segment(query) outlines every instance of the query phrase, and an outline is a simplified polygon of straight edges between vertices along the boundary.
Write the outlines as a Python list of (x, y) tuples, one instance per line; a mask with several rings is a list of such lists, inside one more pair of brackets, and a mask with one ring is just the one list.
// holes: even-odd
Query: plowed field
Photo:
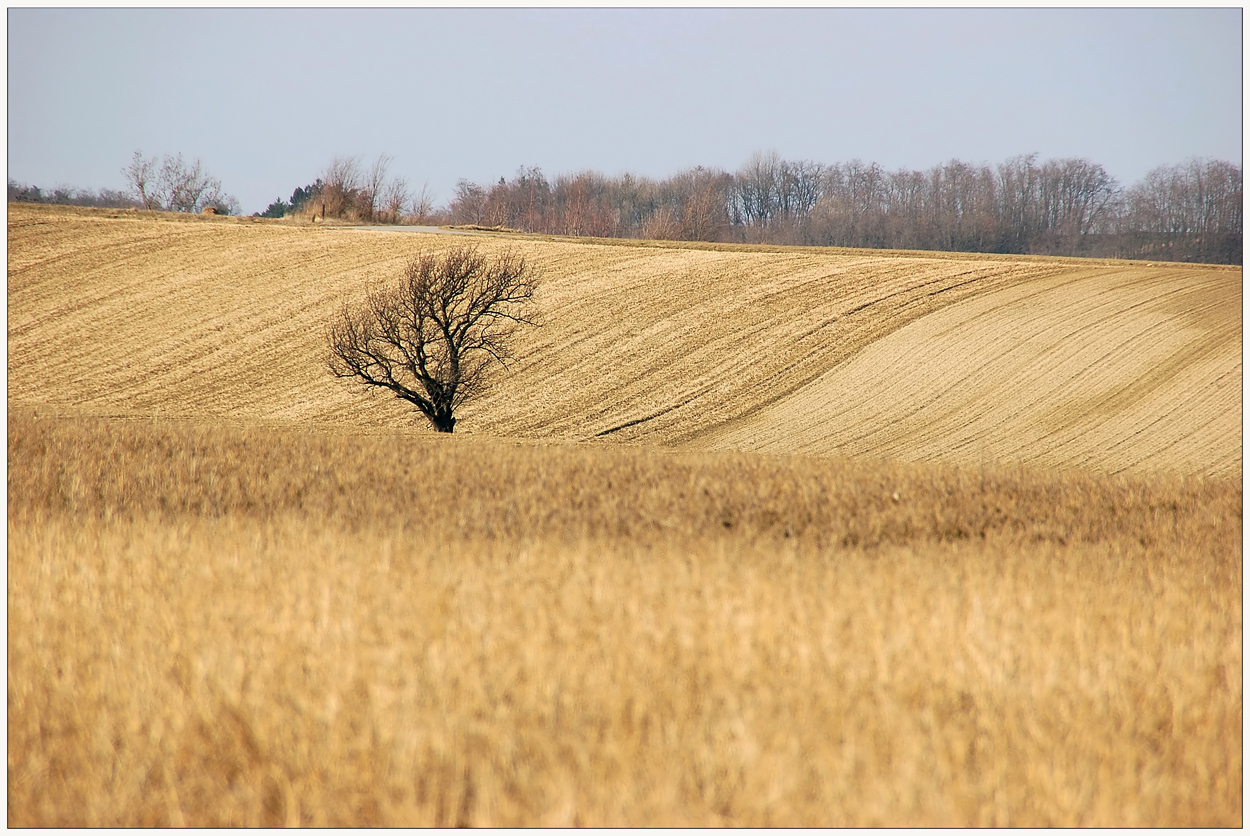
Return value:
[(846, 363), (718, 436), (720, 446), (771, 451), (889, 456), (924, 460), (1019, 461), (1045, 467), (1085, 466), (1115, 472), (1156, 468), (1203, 474), (1236, 475), (1241, 468), (1241, 293), (1239, 275), (1227, 271), (1129, 268), (1077, 270), (986, 293), (920, 319), (878, 341)]
[[(462, 411), (461, 432), (539, 439), (636, 441), (654, 444), (967, 461), (999, 460), (1115, 471), (1167, 469), (1186, 473), (1229, 474), (1241, 468), (1241, 275), (1238, 269), (948, 255), (616, 245), (483, 236), (483, 248), (517, 247), (541, 267), (547, 279), (538, 297), (545, 326), (528, 334), (506, 384)], [(371, 281), (390, 277), (416, 248), (461, 244), (466, 239), (230, 220), (143, 216), (12, 206), (9, 220), (9, 401), (109, 415), (244, 419), (382, 430), (421, 425), (400, 402), (364, 393), (326, 373), (323, 328), (332, 311)]]

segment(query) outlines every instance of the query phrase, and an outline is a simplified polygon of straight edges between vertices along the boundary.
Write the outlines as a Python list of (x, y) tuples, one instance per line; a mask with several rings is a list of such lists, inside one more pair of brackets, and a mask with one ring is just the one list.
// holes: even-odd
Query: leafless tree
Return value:
[(180, 154), (171, 157), (167, 155), (159, 162), (154, 158), (147, 159), (137, 150), (130, 164), (122, 171), (144, 208), (178, 212), (198, 212), (208, 206), (213, 206), (224, 212), (233, 208), (237, 213), (237, 201), (223, 192), (220, 181), (206, 172), (198, 159), (188, 164)]
[(335, 157), (322, 174), (324, 184), (321, 194), (321, 203), (324, 207), (321, 212), (323, 221), (326, 215), (338, 218), (348, 217), (356, 208), (361, 191), (361, 177), (358, 157)]
[(384, 183), (378, 198), (375, 219), (383, 223), (395, 224), (399, 223), (410, 200), (406, 178), (397, 177)]
[(1040, 213), (1042, 173), (1041, 168), (1037, 163), (1037, 152), (1011, 158), (998, 166), (997, 186), (1000, 206), (1000, 225), (1002, 232), (1002, 249), (1007, 252), (1018, 253), (1027, 252), (1029, 241), (1042, 231), (1043, 222)]
[(165, 157), (161, 170), (160, 178), (165, 206), (171, 211), (188, 212), (198, 212), (207, 205), (214, 205), (221, 195), (220, 181), (204, 172), (199, 159), (188, 165), (179, 153), (176, 157)]
[(156, 160), (143, 158), (142, 152), (135, 150), (131, 163), (122, 171), (138, 196), (140, 201), (145, 209), (155, 208), (155, 199), (152, 192), (158, 169)]
[(468, 180), (460, 179), (455, 186), (455, 196), (448, 209), (454, 224), (478, 224), (483, 223), (488, 192), (481, 186)]
[(374, 221), (378, 213), (383, 211), (384, 193), (387, 188), (387, 171), (393, 158), (386, 154), (379, 154), (371, 168), (364, 175), (360, 190), (360, 196), (358, 210), (363, 220)]
[(677, 210), (670, 204), (662, 204), (655, 207), (647, 216), (640, 228), (639, 233), (643, 239), (664, 240), (679, 240), (681, 235), (681, 225)]
[[(394, 158), (381, 153), (368, 168), (363, 168), (359, 157), (338, 156), (323, 170), (307, 200), (297, 203), (293, 194), (294, 214), (324, 221), (329, 218), (368, 223), (400, 223), (410, 200), (407, 180), (401, 176), (388, 179), (387, 172)], [(423, 211), (427, 216), (432, 210), (431, 206)]]
[(805, 160), (793, 161), (782, 160), (778, 170), (777, 191), (777, 209), (782, 216), (788, 219), (802, 218), (809, 214), (820, 196), (820, 182), (824, 173), (824, 166), (814, 162)]
[(1159, 167), (1149, 172), (1145, 179), (1127, 191), (1124, 217), (1120, 224), (1137, 242), (1129, 254), (1133, 257), (1163, 258), (1190, 261), (1215, 261), (1225, 263), (1241, 263), (1242, 239), (1242, 167), (1232, 163), (1208, 159), (1191, 159), (1180, 165)]
[(756, 152), (735, 176), (735, 217), (746, 226), (766, 227), (778, 212), (782, 160), (776, 151)]
[(890, 185), (889, 178), (877, 163), (867, 163), (856, 159), (851, 162), (824, 167), (822, 177), (821, 197), (813, 209), (814, 221), (817, 228), (812, 242), (825, 245), (881, 248), (889, 245), (889, 209)]
[(328, 366), (336, 377), (353, 379), (366, 386), (385, 390), (416, 406), (438, 432), (453, 432), (456, 409), (485, 388), (492, 360), (506, 366), (519, 324), (537, 324), (529, 309), (538, 280), (535, 268), (513, 250), (489, 258), (474, 247), (457, 247), (443, 254), (421, 253), (409, 262), (397, 286), (375, 286), (369, 290), (363, 306), (344, 306), (330, 325)]
[[(930, 248), (951, 251), (986, 251), (998, 241), (998, 207), (995, 197), (995, 178), (988, 166), (974, 166), (956, 159), (932, 168), (927, 176), (928, 184), (927, 207), (928, 235), (924, 245)], [(894, 204), (901, 202), (893, 194), (887, 200), (894, 215)], [(892, 178), (892, 186), (897, 185), (897, 178)]]
[(660, 190), (667, 198), (680, 227), (676, 237), (686, 240), (721, 241), (726, 237), (730, 221), (729, 207), (733, 198), (734, 180), (732, 176), (724, 172), (697, 166), (660, 183)]
[(548, 225), (549, 231), (560, 234), (600, 237), (612, 237), (618, 233), (620, 212), (613, 206), (611, 196), (612, 180), (593, 171), (583, 171), (573, 175), (560, 175), (552, 185), (552, 217)]
[(434, 199), (427, 182), (423, 184), (420, 191), (410, 199), (411, 217), (419, 223), (427, 223), (434, 213)]
[(546, 179), (537, 168), (521, 169), (515, 178), (484, 186), (461, 180), (447, 212), (454, 222), (509, 226), (535, 232), (559, 234), (985, 252), (1185, 259), (1241, 263), (1241, 169), (1237, 164), (1199, 159), (1152, 172), (1145, 181), (1125, 191), (1101, 166), (1081, 158), (1040, 160), (1036, 153), (1016, 157), (996, 166), (953, 159), (925, 171), (904, 169), (886, 173), (878, 164), (857, 160), (833, 165), (783, 159), (776, 151), (756, 154), (734, 174), (697, 167), (661, 181), (626, 174), (612, 178), (590, 171)]

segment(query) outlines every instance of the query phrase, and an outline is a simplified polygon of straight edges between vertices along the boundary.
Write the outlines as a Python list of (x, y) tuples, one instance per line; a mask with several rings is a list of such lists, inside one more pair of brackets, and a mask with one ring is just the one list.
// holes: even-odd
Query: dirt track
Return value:
[[(457, 426), (466, 432), (525, 438), (744, 448), (777, 452), (846, 453), (916, 459), (999, 460), (1115, 471), (1161, 469), (1216, 476), (1241, 470), (1241, 274), (1240, 269), (872, 252), (740, 251), (658, 246), (607, 245), (482, 236), (483, 248), (517, 247), (543, 268), (542, 327), (530, 333), (505, 385), (465, 409)], [(396, 400), (371, 396), (329, 376), (324, 365), (324, 326), (335, 307), (360, 295), (365, 282), (389, 278), (418, 246), (447, 247), (461, 242), (436, 235), (369, 235), (352, 230), (185, 218), (131, 217), (10, 205), (9, 227), (9, 398), (15, 404), (116, 415), (227, 419), (383, 430), (420, 426)]]

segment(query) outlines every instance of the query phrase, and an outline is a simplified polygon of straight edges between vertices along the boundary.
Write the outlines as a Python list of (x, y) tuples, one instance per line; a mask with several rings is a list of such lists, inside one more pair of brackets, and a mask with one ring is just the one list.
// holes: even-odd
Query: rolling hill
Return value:
[[(462, 411), (461, 432), (526, 439), (631, 442), (699, 449), (719, 448), (974, 463), (990, 461), (1117, 472), (1162, 470), (1201, 475), (1237, 475), (1241, 467), (1241, 271), (1237, 268), (1037, 258), (483, 236), (474, 240), (487, 249), (518, 247), (541, 268), (546, 279), (537, 297), (545, 325), (528, 333), (506, 382)], [(229, 218), (199, 218), (11, 205), (9, 217), (9, 403), (106, 415), (261, 421), (376, 431), (422, 426), (404, 405), (334, 379), (325, 370), (324, 326), (332, 312), (370, 282), (387, 279), (415, 249), (464, 243), (449, 236), (307, 226)]]

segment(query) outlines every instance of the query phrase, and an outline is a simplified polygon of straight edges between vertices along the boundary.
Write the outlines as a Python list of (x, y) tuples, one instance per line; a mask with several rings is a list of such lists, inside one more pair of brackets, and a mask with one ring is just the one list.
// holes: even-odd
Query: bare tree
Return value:
[(371, 168), (363, 176), (363, 181), (360, 189), (359, 212), (364, 220), (372, 222), (381, 210), (387, 181), (386, 175), (393, 158), (386, 154), (379, 154)]
[(782, 216), (788, 219), (803, 218), (809, 214), (820, 196), (820, 183), (824, 173), (824, 166), (814, 162), (804, 160), (796, 161), (782, 161), (778, 170), (777, 193), (777, 208)]
[(468, 180), (460, 179), (455, 186), (455, 196), (449, 207), (452, 222), (458, 224), (481, 224), (484, 220), (487, 198), (487, 191), (481, 186)]
[(237, 213), (237, 200), (223, 192), (220, 181), (206, 172), (198, 159), (188, 165), (180, 154), (171, 157), (167, 155), (158, 163), (157, 158), (147, 159), (137, 150), (130, 164), (123, 171), (133, 191), (145, 208), (177, 212), (198, 212), (210, 205), (223, 212), (233, 208)]
[(1159, 167), (1149, 172), (1145, 179), (1127, 191), (1124, 216), (1119, 223), (1137, 242), (1130, 253), (1131, 257), (1160, 258), (1188, 261), (1214, 261), (1224, 263), (1241, 263), (1242, 241), (1242, 172), (1240, 166), (1228, 162), (1206, 159), (1191, 159), (1180, 165)]
[(730, 221), (729, 206), (733, 197), (734, 181), (732, 176), (724, 172), (697, 166), (660, 183), (660, 187), (669, 197), (680, 226), (679, 238), (686, 240), (721, 241), (726, 237)]
[(735, 176), (735, 215), (745, 226), (766, 227), (779, 211), (779, 195), (782, 161), (776, 151), (756, 152)]
[(314, 206), (314, 213), (319, 208), (323, 221), (327, 215), (338, 218), (345, 218), (355, 214), (361, 193), (361, 176), (358, 157), (335, 157), (321, 176), (324, 183), (321, 195), (321, 207)]
[(352, 378), (365, 386), (381, 388), (416, 406), (438, 432), (453, 432), (457, 408), (484, 389), (492, 359), (506, 366), (518, 325), (537, 324), (528, 311), (538, 279), (535, 269), (520, 255), (510, 250), (491, 258), (472, 247), (458, 247), (443, 254), (421, 253), (409, 262), (397, 286), (370, 288), (363, 306), (344, 306), (330, 326), (328, 366), (335, 377)]
[(434, 200), (427, 183), (423, 183), (421, 190), (414, 196), (411, 199), (410, 205), (411, 209), (411, 216), (419, 223), (426, 223), (434, 212)]
[(550, 216), (547, 225), (547, 231), (557, 234), (603, 237), (610, 237), (615, 231), (615, 214), (607, 199), (609, 180), (602, 175), (588, 170), (574, 175), (561, 175), (552, 183)]
[(136, 150), (129, 166), (123, 169), (123, 173), (134, 190), (145, 209), (152, 209), (156, 205), (154, 196), (151, 194), (158, 170), (156, 159), (145, 159), (140, 151)]
[(166, 210), (182, 212), (198, 212), (208, 205), (215, 205), (222, 197), (220, 181), (204, 172), (199, 159), (188, 165), (179, 153), (176, 157), (165, 157), (161, 168), (160, 179), (162, 197)]
[(381, 190), (378, 198), (375, 219), (383, 223), (398, 224), (403, 216), (405, 207), (410, 201), (409, 191), (406, 179), (401, 177), (397, 177), (385, 183)]

